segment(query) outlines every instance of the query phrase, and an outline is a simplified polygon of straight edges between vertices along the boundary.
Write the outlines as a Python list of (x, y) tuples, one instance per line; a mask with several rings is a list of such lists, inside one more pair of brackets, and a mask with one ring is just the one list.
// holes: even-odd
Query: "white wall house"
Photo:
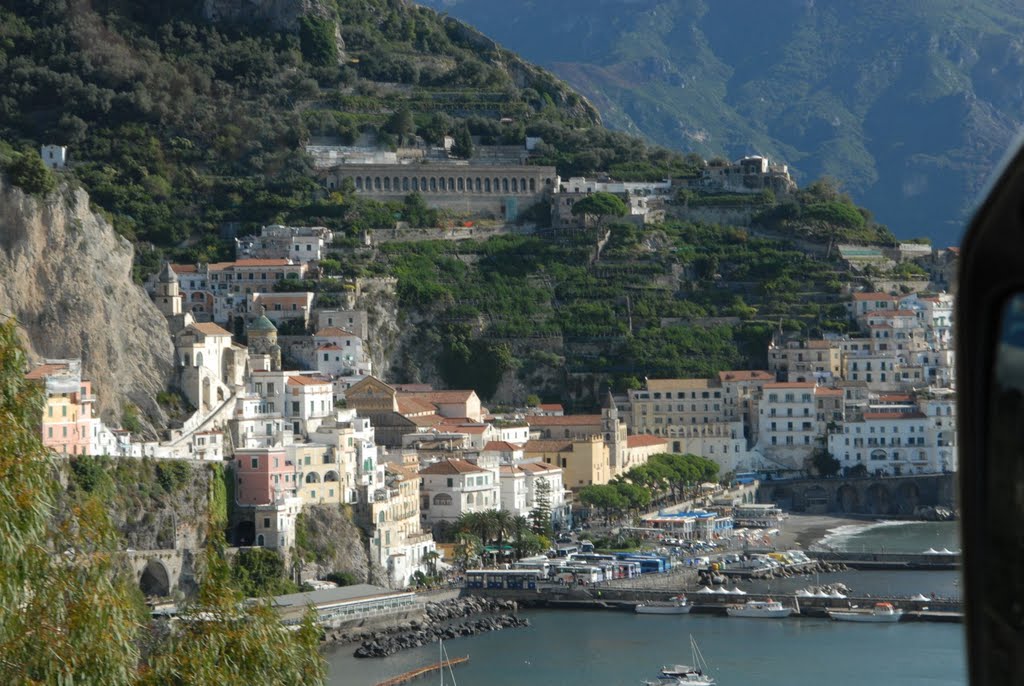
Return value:
[(848, 422), (843, 425), (841, 433), (835, 433), (829, 436), (829, 450), (843, 468), (863, 464), (869, 473), (890, 476), (951, 471), (956, 465), (950, 461), (953, 449), (947, 449), (944, 458), (935, 442), (935, 435), (928, 417), (922, 413), (879, 413), (867, 412), (861, 421)]
[(495, 473), (464, 460), (446, 459), (420, 469), (421, 487), (421, 516), (426, 527), (441, 521), (454, 521), (463, 513), (500, 509), (501, 503), (498, 480)]
[(49, 144), (41, 146), (41, 157), (44, 163), (49, 169), (56, 170), (60, 170), (65, 168), (67, 161), (67, 147)]

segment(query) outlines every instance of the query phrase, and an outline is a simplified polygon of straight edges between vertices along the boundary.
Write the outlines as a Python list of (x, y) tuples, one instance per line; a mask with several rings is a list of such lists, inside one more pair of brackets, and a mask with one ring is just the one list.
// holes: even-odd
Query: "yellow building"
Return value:
[(287, 445), (288, 459), (292, 461), (296, 469), (297, 495), (302, 501), (302, 505), (325, 504), (340, 504), (346, 502), (345, 495), (344, 473), (339, 467), (336, 452), (331, 446), (315, 443)]
[(432, 571), (430, 555), (436, 548), (432, 535), (422, 531), (420, 512), (420, 478), (415, 466), (406, 466), (388, 462), (383, 465), (384, 483), (375, 489), (368, 489), (366, 501), (357, 507), (357, 514), (363, 526), (369, 532), (371, 553), (379, 563), (387, 569), (393, 587), (401, 587), (411, 582), (411, 577), (418, 571), (428, 574)]
[(612, 475), (611, 459), (609, 446), (601, 435), (595, 435), (585, 439), (555, 440), (530, 440), (524, 448), (524, 458), (540, 458), (544, 463), (560, 467), (563, 471), (563, 479), (566, 488), (575, 490), (587, 485), (608, 483)]

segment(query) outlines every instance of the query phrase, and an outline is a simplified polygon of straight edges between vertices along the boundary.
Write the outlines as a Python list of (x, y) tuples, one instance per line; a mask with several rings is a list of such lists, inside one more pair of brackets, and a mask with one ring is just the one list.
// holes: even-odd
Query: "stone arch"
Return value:
[(424, 177), (420, 177), (420, 192), (427, 192), (428, 186), (427, 177), (423, 176)]
[(393, 177), (392, 186), (392, 190), (395, 192), (399, 192), (400, 188), (400, 178), (396, 176), (397, 177)]
[(383, 180), (383, 190), (387, 192), (390, 192), (391, 188), (391, 181), (390, 177), (384, 177)]
[(365, 180), (365, 190), (368, 191), (372, 191), (373, 186), (372, 181), (372, 177), (366, 175)]
[(447, 506), (452, 504), (453, 500), (451, 495), (446, 493), (438, 493), (433, 498), (433, 504), (436, 506)]
[(900, 484), (896, 492), (896, 504), (897, 510), (901, 513), (908, 514), (913, 513), (920, 503), (920, 491), (917, 484), (913, 481), (910, 481)]
[(870, 456), (871, 460), (876, 461), (883, 461), (887, 459), (887, 454), (885, 450), (881, 449), (876, 449), (871, 451)]
[(486, 178), (485, 180), (484, 178), (484, 192), (489, 193), (491, 192), (491, 182), (490, 178)]
[(458, 177), (457, 180), (457, 191), (461, 193), (462, 192), (464, 192), (464, 181), (463, 177)]
[(318, 473), (314, 472), (311, 472), (306, 475), (305, 479), (305, 483), (309, 484), (314, 483), (320, 483), (320, 477)]
[(529, 190), (532, 194), (536, 192), (536, 183), (535, 179), (531, 178), (529, 180)]
[(408, 192), (410, 189), (410, 182), (409, 177), (402, 177), (402, 188), (403, 192)]
[(384, 510), (382, 510), (378, 513), (377, 522), (378, 524), (382, 524), (386, 522), (386, 514)]
[(363, 190), (363, 180), (361, 176), (356, 176), (355, 179), (355, 186), (356, 190), (360, 191)]
[(791, 509), (794, 498), (793, 490), (787, 486), (777, 486), (771, 493), (771, 495), (766, 502), (773, 502), (783, 509)]
[(481, 180), (478, 176), (474, 181), (474, 188), (476, 193), (478, 193), (482, 192), (482, 182)]
[(263, 547), (265, 544), (265, 538), (263, 534), (259, 534), (256, 538), (256, 546)]
[(836, 498), (838, 510), (842, 512), (855, 513), (860, 511), (860, 499), (856, 488), (848, 484), (845, 484), (838, 489)]
[(511, 180), (511, 192), (516, 193), (518, 193), (518, 179), (514, 177)]
[(218, 386), (216, 395), (217, 397), (218, 403), (222, 403), (225, 399), (223, 386)]
[(883, 485), (879, 483), (874, 483), (869, 486), (866, 492), (866, 509), (869, 514), (889, 514), (891, 509), (891, 499), (889, 490)]
[(437, 181), (436, 177), (430, 177), (429, 182), (429, 188), (430, 192), (436, 192), (438, 187)]
[(825, 488), (819, 485), (815, 485), (807, 488), (803, 494), (804, 504), (805, 510), (821, 512), (827, 511), (829, 498), (828, 493)]
[(382, 188), (382, 184), (381, 177), (377, 176), (379, 177), (374, 177), (374, 190), (379, 192)]
[(335, 187), (335, 182), (333, 179), (329, 181), (328, 185), (329, 189), (333, 190)]
[(439, 192), (446, 191), (446, 181), (445, 177), (438, 177), (438, 185), (437, 187)]
[(235, 543), (239, 546), (247, 546), (252, 545), (255, 537), (255, 526), (253, 521), (240, 521), (235, 528)]
[(474, 494), (471, 492), (469, 493), (468, 493), (466, 497), (466, 501), (467, 505), (471, 505), (475, 504), (475, 498)]
[(524, 178), (520, 178), (519, 188), (521, 193), (525, 193), (527, 188), (527, 180)]
[(209, 408), (211, 396), (211, 383), (209, 377), (204, 376), (201, 383), (200, 394), (200, 405), (205, 408)]
[(324, 475), (324, 482), (339, 482), (339, 475), (337, 471), (331, 470)]
[(499, 193), (500, 191), (500, 178), (496, 177), (493, 180), (492, 185), (494, 194), (495, 193)]
[[(448, 190), (453, 193), (456, 189), (455, 182), (455, 177), (448, 177)], [(461, 191), (461, 187), (458, 189)], [(461, 184), (461, 178), (460, 181), (460, 186)]]
[(195, 358), (196, 364), (197, 367), (201, 367), (203, 366), (203, 362), (204, 360), (202, 352), (196, 352)]
[(411, 179), (411, 190), (414, 192), (418, 192), (420, 189), (420, 185), (419, 180), (416, 176)]
[(145, 596), (150, 596), (165, 597), (170, 595), (170, 580), (168, 571), (163, 562), (157, 559), (149, 559), (140, 576), (139, 585), (140, 589)]

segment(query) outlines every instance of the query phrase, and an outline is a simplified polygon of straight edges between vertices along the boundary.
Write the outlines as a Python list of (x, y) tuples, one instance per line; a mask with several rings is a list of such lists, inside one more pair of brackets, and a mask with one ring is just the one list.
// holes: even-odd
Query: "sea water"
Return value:
[[(449, 657), (470, 655), (469, 663), (454, 668), (455, 684), (497, 686), (531, 684), (557, 684), (561, 686), (604, 686), (635, 685), (655, 677), (661, 664), (690, 663), (689, 635), (694, 636), (719, 686), (820, 686), (861, 686), (866, 683), (930, 686), (961, 686), (967, 683), (963, 625), (931, 623), (862, 624), (808, 618), (746, 619), (704, 615), (636, 615), (628, 612), (597, 610), (524, 610), (532, 626), (453, 640), (444, 645)], [(959, 581), (957, 572), (850, 571), (833, 574), (739, 584), (745, 590), (788, 594), (810, 585), (843, 581), (858, 595), (957, 595)], [(959, 548), (956, 523), (870, 523), (832, 531), (825, 543), (839, 549), (911, 552)], [(439, 661), (437, 644), (402, 652), (386, 659), (357, 659), (351, 656), (355, 646), (342, 646), (328, 650), (331, 686), (371, 686), (397, 674)], [(437, 673), (412, 683), (441, 683)]]

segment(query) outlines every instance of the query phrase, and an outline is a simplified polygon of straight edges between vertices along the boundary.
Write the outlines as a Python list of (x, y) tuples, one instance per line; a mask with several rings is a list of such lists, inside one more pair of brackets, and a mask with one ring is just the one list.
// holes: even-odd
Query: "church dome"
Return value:
[(259, 333), (264, 332), (268, 333), (277, 331), (277, 329), (273, 323), (265, 315), (261, 314), (258, 318), (254, 319), (247, 327), (247, 332), (255, 332)]

